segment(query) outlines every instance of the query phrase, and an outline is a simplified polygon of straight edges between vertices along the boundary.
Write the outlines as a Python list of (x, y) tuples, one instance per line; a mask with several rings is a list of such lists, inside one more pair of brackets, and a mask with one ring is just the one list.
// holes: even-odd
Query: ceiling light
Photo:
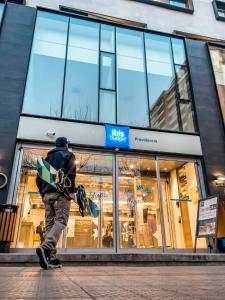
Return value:
[(217, 176), (217, 180), (225, 181), (225, 176)]

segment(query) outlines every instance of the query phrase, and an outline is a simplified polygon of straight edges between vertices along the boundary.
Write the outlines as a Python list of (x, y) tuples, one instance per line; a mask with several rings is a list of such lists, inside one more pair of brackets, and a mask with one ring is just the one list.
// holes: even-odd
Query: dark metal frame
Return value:
[[(38, 8), (37, 11), (39, 10), (66, 16), (67, 17), (71, 17), (79, 19), (86, 20), (100, 24), (98, 25), (104, 24), (113, 26), (115, 31), (115, 80), (116, 116), (116, 125), (118, 120), (118, 108), (117, 85), (117, 59), (116, 50), (117, 46), (116, 41), (116, 27), (130, 29), (144, 33), (142, 34), (148, 33), (152, 33), (168, 37), (170, 38), (170, 44), (171, 42), (171, 38), (180, 38), (184, 41), (184, 38), (177, 35), (170, 34), (166, 33), (162, 33), (155, 31), (118, 24), (115, 24), (114, 22), (98, 20), (84, 16), (79, 16), (69, 13), (50, 9), (42, 8)], [(21, 115), (38, 117), (39, 118), (58, 119), (66, 121), (70, 121), (74, 122), (74, 121), (91, 124), (102, 124), (104, 123), (90, 121), (80, 120), (67, 119), (62, 117), (63, 107), (63, 102), (62, 100), (61, 109), (61, 117), (40, 116), (36, 115), (28, 114), (22, 112)], [(151, 120), (150, 119), (150, 114), (149, 115), (149, 127), (140, 127), (130, 126), (133, 128), (141, 129), (145, 130), (149, 128), (152, 130), (166, 132), (182, 133), (194, 135), (198, 134), (198, 132), (190, 133), (192, 132), (175, 131), (171, 130), (155, 129), (150, 127)], [(100, 64), (99, 67), (98, 85), (99, 87), (98, 96), (98, 112), (97, 110), (98, 117), (98, 121), (100, 113), (99, 111), (100, 93)], [(64, 69), (64, 73), (63, 88), (62, 97), (64, 97), (65, 84), (66, 74), (66, 70), (67, 62), (65, 62)], [(106, 51), (101, 51), (100, 46), (101, 26), (99, 26), (99, 60), (101, 53)], [(69, 18), (67, 34), (67, 39), (66, 50), (68, 50), (68, 44), (70, 25), (69, 27), (70, 22), (70, 18)], [(189, 80), (192, 97), (193, 99), (193, 92), (190, 77), (188, 62), (187, 63), (187, 67), (189, 76)], [(147, 87), (147, 96), (149, 96), (149, 90), (147, 77), (146, 76), (147, 83), (146, 81)], [(148, 97), (148, 109), (150, 113), (149, 98)], [(146, 58), (145, 42), (144, 45), (144, 54)], [(196, 113), (193, 118), (196, 125)], [(26, 85), (25, 83), (23, 99), (25, 94)], [(32, 51), (32, 45), (31, 47), (30, 58)], [(146, 69), (146, 61), (144, 61), (145, 67)], [(29, 68), (28, 67), (27, 74), (28, 76)], [(182, 123), (178, 120), (180, 125)], [(124, 124), (117, 124), (122, 126)], [(26, 83), (27, 81), (27, 75), (26, 77)], [(194, 128), (197, 130), (197, 127)], [(185, 53), (186, 55), (186, 48)], [(67, 51), (66, 56), (67, 58)], [(146, 73), (147, 75), (147, 68)], [(35, 33), (35, 27), (34, 30)], [(174, 58), (173, 61), (174, 64)]]
[(161, 2), (152, 0), (131, 0), (129, 1), (134, 1), (143, 3), (160, 7), (185, 13), (192, 14), (194, 13), (193, 3), (192, 0), (187, 0), (189, 7), (190, 8), (177, 7), (179, 6), (172, 5), (168, 3)]

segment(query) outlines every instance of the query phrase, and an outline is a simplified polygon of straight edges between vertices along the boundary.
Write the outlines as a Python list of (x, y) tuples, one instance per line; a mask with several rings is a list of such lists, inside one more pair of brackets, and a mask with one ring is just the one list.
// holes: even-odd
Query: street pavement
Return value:
[(70, 299), (140, 299), (164, 299), (168, 300), (177, 299), (192, 300), (197, 299), (208, 300), (225, 299), (225, 266), (192, 266), (154, 267), (148, 266), (144, 267), (118, 266), (66, 266), (61, 269), (49, 270), (42, 270), (37, 266), (33, 267), (0, 267), (0, 299)]

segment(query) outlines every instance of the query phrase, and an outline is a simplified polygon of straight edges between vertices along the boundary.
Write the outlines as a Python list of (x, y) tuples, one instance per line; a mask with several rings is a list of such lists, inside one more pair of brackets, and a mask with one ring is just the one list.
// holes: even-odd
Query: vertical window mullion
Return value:
[(114, 69), (115, 73), (115, 122), (117, 125), (118, 121), (118, 88), (117, 79), (118, 81), (117, 74), (117, 31), (115, 26), (114, 29), (114, 41), (115, 57), (115, 71)]
[(98, 61), (99, 59), (98, 66), (99, 70), (98, 75), (98, 123), (100, 120), (100, 88), (101, 72), (100, 74), (101, 70), (101, 32), (102, 24), (100, 24), (99, 27), (99, 52)]
[(61, 112), (60, 116), (62, 119), (64, 99), (65, 86), (66, 70), (67, 66), (67, 62), (68, 46), (69, 39), (70, 23), (70, 17), (68, 21), (67, 36), (66, 46), (65, 59), (64, 69), (63, 82), (63, 86), (62, 97), (61, 108)]
[(145, 33), (143, 33), (143, 38), (144, 54), (144, 64), (145, 68), (146, 80), (147, 96), (148, 102), (148, 106), (149, 122), (149, 126), (151, 129), (151, 121), (150, 106), (149, 91), (148, 80), (147, 65), (146, 47), (145, 38)]

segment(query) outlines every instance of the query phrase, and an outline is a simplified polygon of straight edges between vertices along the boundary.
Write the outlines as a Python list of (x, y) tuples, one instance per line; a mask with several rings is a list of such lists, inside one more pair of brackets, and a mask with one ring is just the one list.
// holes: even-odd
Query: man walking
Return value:
[(53, 187), (44, 181), (37, 174), (37, 186), (42, 196), (43, 201), (45, 206), (45, 228), (46, 232), (44, 242), (35, 250), (39, 258), (40, 266), (45, 269), (52, 268), (57, 268), (62, 266), (60, 261), (56, 257), (56, 246), (58, 242), (63, 230), (67, 225), (69, 216), (71, 200), (74, 196), (75, 188), (75, 181), (76, 171), (75, 158), (74, 154), (68, 151), (68, 145), (69, 143), (65, 137), (58, 137), (55, 143), (56, 147), (52, 150), (48, 152), (46, 160), (49, 164), (57, 170), (63, 169), (66, 175), (69, 179), (71, 183), (70, 187), (66, 191), (69, 197), (62, 193), (61, 193)]

